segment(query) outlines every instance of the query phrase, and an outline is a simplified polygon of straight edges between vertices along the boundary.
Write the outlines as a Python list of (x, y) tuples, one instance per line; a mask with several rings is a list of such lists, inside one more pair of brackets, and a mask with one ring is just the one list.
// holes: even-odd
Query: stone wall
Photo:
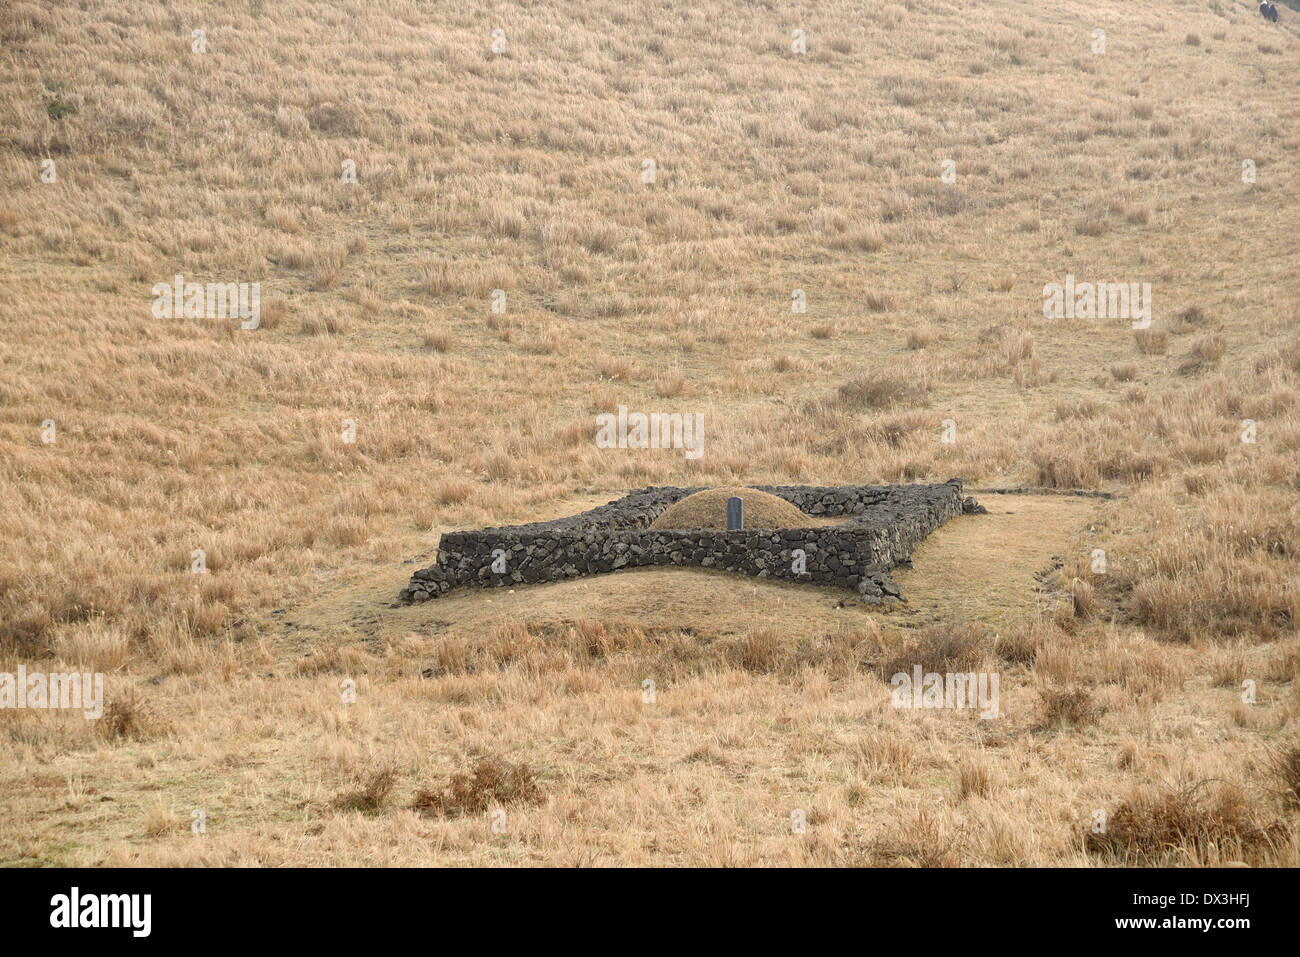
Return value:
[(752, 486), (789, 501), (812, 516), (846, 516), (843, 524), (804, 529), (719, 531), (701, 530), (652, 530), (647, 527), (671, 505), (701, 488), (653, 487), (639, 490), (592, 510), (553, 521), (443, 534), (435, 565), (416, 572), (401, 598), (421, 602), (462, 584), (495, 587), (554, 581), (653, 565), (675, 565), (714, 568), (750, 575), (858, 589), (867, 601), (899, 596), (888, 577), (888, 570), (909, 559), (914, 547), (946, 520), (974, 507), (973, 499), (963, 500), (960, 479), (941, 484), (893, 486)]

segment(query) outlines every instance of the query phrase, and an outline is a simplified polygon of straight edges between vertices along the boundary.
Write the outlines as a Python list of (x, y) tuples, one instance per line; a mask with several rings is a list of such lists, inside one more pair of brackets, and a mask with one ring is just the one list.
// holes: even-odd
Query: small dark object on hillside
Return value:
[(1268, 0), (1264, 0), (1259, 7), (1261, 14), (1265, 19), (1274, 22), (1278, 22), (1279, 16), (1276, 6)]
[(525, 764), (516, 765), (493, 756), (487, 756), (480, 759), (471, 773), (461, 772), (453, 775), (443, 790), (420, 789), (416, 794), (411, 808), (417, 811), (430, 814), (452, 815), (485, 811), (497, 804), (536, 804), (542, 800), (542, 794), (531, 769)]
[(333, 800), (333, 805), (337, 810), (373, 813), (381, 809), (390, 795), (397, 781), (397, 769), (390, 765), (384, 765), (359, 778), (357, 789), (339, 795)]
[(66, 116), (77, 113), (75, 106), (65, 101), (62, 90), (58, 90), (44, 96), (44, 101), (46, 112), (51, 119), (60, 120)]

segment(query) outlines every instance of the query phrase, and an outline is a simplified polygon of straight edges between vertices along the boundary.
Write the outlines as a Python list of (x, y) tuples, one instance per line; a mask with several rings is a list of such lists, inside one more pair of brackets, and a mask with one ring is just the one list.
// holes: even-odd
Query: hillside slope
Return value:
[[(12, 863), (1080, 863), (1084, 861), (1297, 863), (1294, 813), (1279, 805), (1269, 754), (1295, 746), (1300, 602), (1300, 293), (1293, 246), (1300, 215), (1300, 12), (1267, 24), (1249, 2), (885, 2), (535, 5), (255, 2), (235, 10), (90, 1), (0, 9), (0, 268), (0, 669), (82, 667), (107, 672), (112, 723), (39, 712), (0, 711), (0, 822), (0, 860)], [(388, 608), (415, 561), (429, 558), (441, 529), (561, 516), (638, 486), (942, 481), (954, 475), (976, 486), (1106, 490), (1114, 499), (1027, 501), (1017, 523), (985, 540), (963, 525), (927, 544), (951, 586), (917, 560), (914, 607), (885, 615), (774, 587), (731, 609), (715, 576), (626, 580)], [(1231, 781), (1246, 799), (1197, 809), (1210, 828), (1159, 847), (1083, 857), (1081, 836), (1095, 808), (1135, 807), (1190, 780)], [(545, 796), (494, 837), (479, 813), (437, 817), (410, 809), (415, 792), (489, 753), (530, 766)], [(1003, 672), (1003, 721), (890, 709), (887, 666), (903, 656)], [(597, 447), (595, 416), (618, 408), (703, 415), (703, 454)], [(195, 283), (260, 283), (259, 327), (226, 317), (156, 318), (154, 287), (179, 275)], [(1151, 328), (1121, 316), (1044, 318), (1044, 286), (1069, 283), (1150, 284)], [(336, 800), (388, 772), (394, 785), (367, 814)], [(203, 844), (186, 826), (194, 807), (212, 811)], [(791, 807), (809, 810), (806, 840), (788, 834)], [(644, 679), (657, 682), (659, 711), (641, 701)], [(1279, 820), (1286, 839), (1257, 839)]]

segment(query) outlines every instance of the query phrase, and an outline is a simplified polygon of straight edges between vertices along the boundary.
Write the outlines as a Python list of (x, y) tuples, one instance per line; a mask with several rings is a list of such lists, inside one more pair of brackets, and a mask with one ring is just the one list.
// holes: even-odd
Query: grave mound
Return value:
[(701, 491), (686, 497), (669, 507), (649, 527), (656, 530), (677, 529), (698, 529), (725, 530), (727, 526), (727, 500), (733, 496), (743, 500), (743, 522), (746, 529), (784, 529), (809, 527), (826, 523), (806, 514), (793, 504), (773, 494), (746, 487), (723, 487)]

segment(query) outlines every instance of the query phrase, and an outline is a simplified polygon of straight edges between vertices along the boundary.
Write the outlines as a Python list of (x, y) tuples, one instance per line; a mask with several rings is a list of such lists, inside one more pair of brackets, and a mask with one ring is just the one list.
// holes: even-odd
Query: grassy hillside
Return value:
[[(141, 5), (92, 1), (0, 9), (0, 667), (106, 671), (109, 718), (0, 710), (0, 861), (13, 864), (302, 863), (1300, 863), (1295, 804), (1300, 708), (1300, 291), (1294, 250), (1300, 213), (1300, 12), (1266, 24), (1250, 2), (600, 3), (553, 5), (278, 2)], [(910, 605), (880, 612), (839, 594), (696, 572), (647, 572), (391, 608), (411, 570), (432, 560), (439, 530), (569, 515), (637, 486), (942, 481), (957, 475), (974, 487), (1107, 492), (1103, 497), (981, 495), (993, 514), (959, 518), (928, 541), (900, 579)], [(891, 709), (887, 679), (900, 660), (1002, 673), (1001, 718)], [(703, 415), (703, 453), (597, 448), (595, 416), (618, 407)], [(196, 283), (260, 283), (260, 327), (212, 318), (155, 319), (153, 288), (179, 274)], [(1044, 318), (1044, 285), (1077, 281), (1151, 284), (1151, 328), (1120, 318)], [(1094, 810), (1119, 823), (1084, 850)], [(791, 810), (806, 811), (808, 834), (790, 834)]]

